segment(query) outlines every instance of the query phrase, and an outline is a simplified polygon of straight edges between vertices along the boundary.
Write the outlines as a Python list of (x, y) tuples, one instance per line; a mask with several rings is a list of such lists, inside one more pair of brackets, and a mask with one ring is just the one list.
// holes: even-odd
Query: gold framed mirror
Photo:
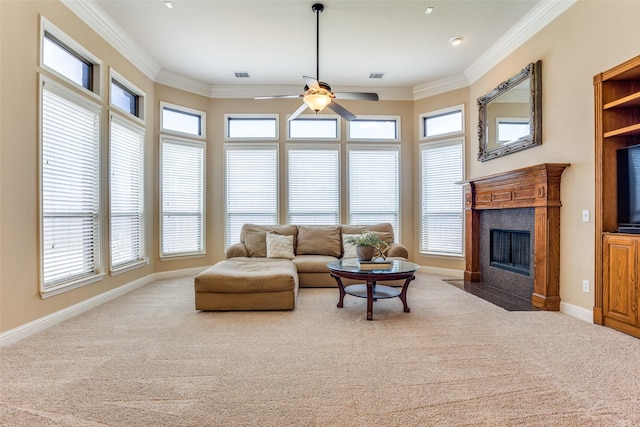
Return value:
[(478, 131), (479, 143), (478, 161), (486, 161), (535, 146), (541, 145), (541, 99), (542, 95), (541, 80), (541, 60), (526, 66), (521, 72), (501, 83), (494, 89), (477, 100), (479, 111)]

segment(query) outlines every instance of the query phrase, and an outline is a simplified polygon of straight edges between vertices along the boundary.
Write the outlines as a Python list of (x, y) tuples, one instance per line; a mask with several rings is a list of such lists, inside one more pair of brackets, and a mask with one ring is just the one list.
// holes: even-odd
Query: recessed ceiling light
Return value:
[(461, 44), (462, 43), (464, 39), (460, 36), (455, 36), (457, 37), (453, 37), (447, 42), (453, 46), (457, 46)]
[(164, 5), (169, 9), (173, 9), (174, 7), (171, 1), (164, 1)]
[(425, 9), (425, 14), (428, 15), (432, 14), (434, 10), (434, 7), (427, 7), (426, 11)]

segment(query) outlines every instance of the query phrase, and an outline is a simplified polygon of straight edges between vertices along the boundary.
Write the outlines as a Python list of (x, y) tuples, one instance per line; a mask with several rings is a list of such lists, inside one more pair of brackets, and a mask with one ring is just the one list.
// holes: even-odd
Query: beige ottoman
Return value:
[(220, 311), (239, 310), (287, 310), (294, 309), (298, 288), (298, 277), (295, 265), (289, 260), (258, 258), (234, 258), (221, 261), (196, 276), (195, 281), (195, 310), (216, 310)]

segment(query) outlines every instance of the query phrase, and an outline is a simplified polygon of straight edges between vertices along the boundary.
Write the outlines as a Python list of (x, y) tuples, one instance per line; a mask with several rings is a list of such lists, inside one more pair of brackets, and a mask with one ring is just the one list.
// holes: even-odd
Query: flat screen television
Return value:
[(618, 200), (618, 231), (622, 233), (627, 233), (640, 234), (640, 144), (620, 149), (617, 152), (617, 178)]

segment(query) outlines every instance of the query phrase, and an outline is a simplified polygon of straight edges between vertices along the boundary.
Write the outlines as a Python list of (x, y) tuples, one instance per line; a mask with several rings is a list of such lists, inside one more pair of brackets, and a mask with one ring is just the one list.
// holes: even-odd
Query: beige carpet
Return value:
[(158, 281), (0, 351), (0, 426), (568, 426), (640, 426), (640, 340), (609, 329), (589, 324), (555, 312), (507, 312), (422, 272), (409, 290), (410, 313), (404, 313), (399, 299), (377, 301), (374, 307), (374, 321), (365, 321), (365, 300), (346, 296), (344, 309), (337, 309), (337, 289), (301, 289), (295, 312), (196, 312), (193, 308), (193, 278)]

